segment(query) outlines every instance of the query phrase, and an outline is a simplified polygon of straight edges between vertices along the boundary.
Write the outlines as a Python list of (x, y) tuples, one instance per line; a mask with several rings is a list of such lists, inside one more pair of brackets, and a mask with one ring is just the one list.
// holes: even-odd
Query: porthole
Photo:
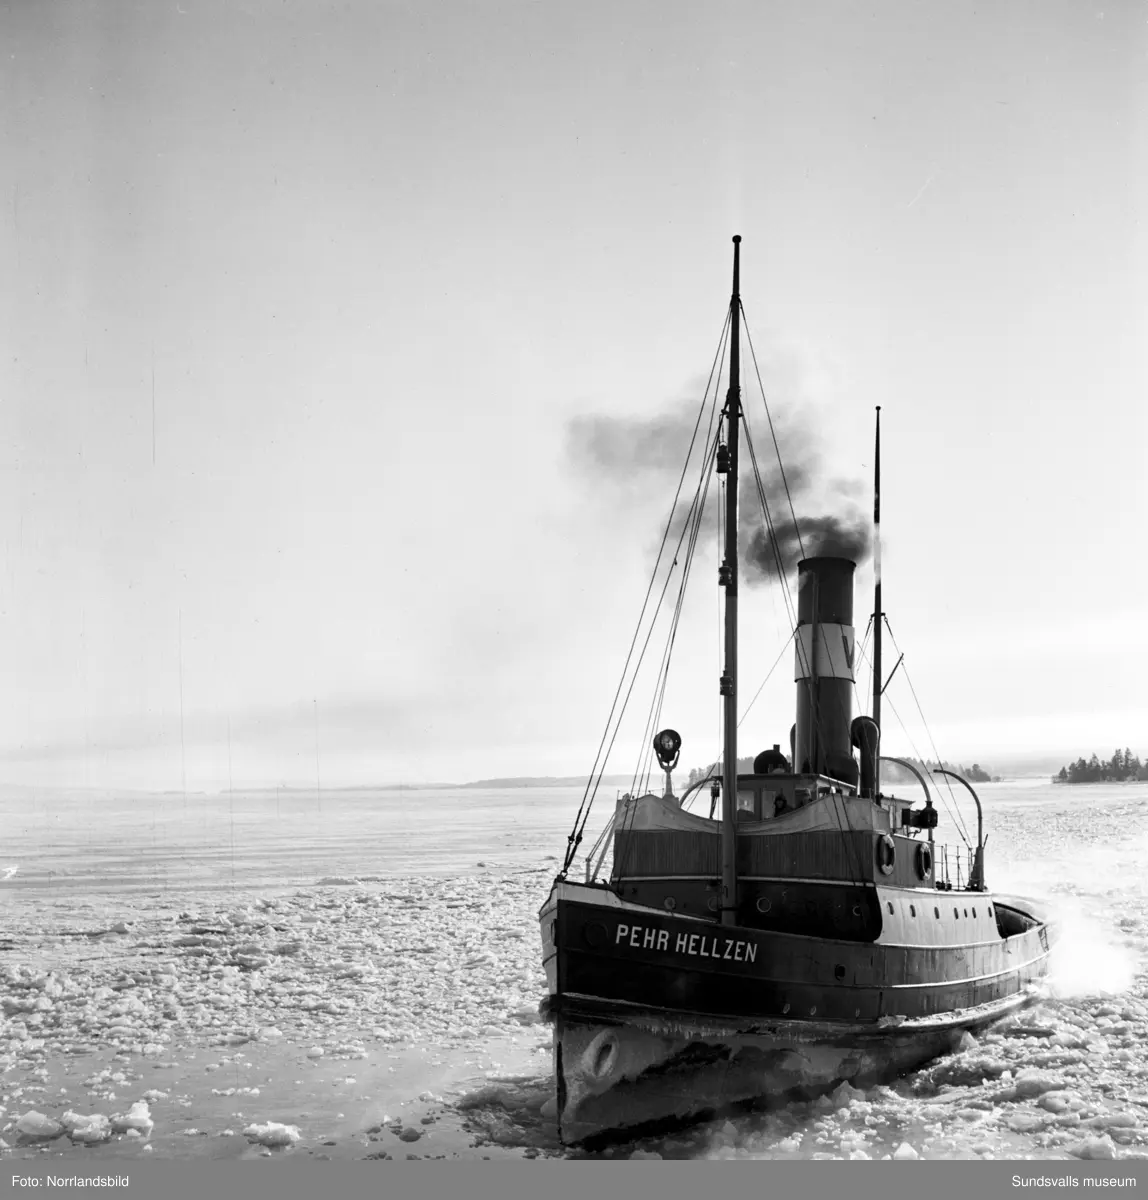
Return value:
[(674, 897), (670, 896), (664, 899), (664, 907), (668, 910), (673, 912), (676, 908), (676, 901)]
[(961, 914), (958, 908), (954, 905), (954, 917), (959, 919)]
[(716, 912), (718, 908), (718, 900), (716, 896), (711, 896), (707, 903), (709, 910)]
[(934, 907), (934, 911), (936, 919), (940, 919), (939, 907)]
[(993, 914), (993, 912), (991, 904), (990, 904), (987, 909), (987, 915), (991, 917)]
[(843, 980), (845, 976), (845, 969), (843, 965), (837, 964), (834, 969), (834, 975), (837, 980)]
[(790, 1005), (787, 1001), (783, 1006), (782, 1010), (783, 1014), (787, 1014), (790, 1010)]
[(862, 910), (860, 905), (854, 905), (852, 909), (853, 916), (858, 917), (862, 917)]
[(976, 910), (975, 905), (972, 910), (973, 919), (974, 918), (976, 918)]
[(894, 914), (894, 907), (892, 902), (887, 902), (887, 907), (890, 914)]
[[(965, 918), (968, 918), (969, 914), (969, 912), (967, 908), (963, 910), (963, 914)], [(974, 911), (974, 916), (975, 914), (975, 909)]]
[(910, 904), (910, 915), (915, 918), (916, 914), (915, 905)]
[(756, 902), (756, 906), (759, 912), (764, 913), (768, 913), (771, 908), (771, 900), (767, 897), (760, 897)]
[(817, 1006), (811, 1006), (809, 1014), (811, 1017), (816, 1015), (817, 1011)]

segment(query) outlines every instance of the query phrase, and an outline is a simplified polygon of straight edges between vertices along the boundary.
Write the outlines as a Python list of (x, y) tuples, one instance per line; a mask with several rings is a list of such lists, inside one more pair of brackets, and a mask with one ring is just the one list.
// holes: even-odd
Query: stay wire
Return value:
[(593, 804), (605, 767), (602, 755), (639, 636), (670, 532), (703, 414), (709, 399), (709, 392), (719, 361), (724, 359), (724, 350), (732, 316), (732, 306), (727, 312), (691, 439), (689, 448), (676, 491), (640, 614), (609, 713), (606, 724), (568, 842), (560, 878), (566, 877), (582, 837), (589, 811)]
[[(715, 438), (703, 462), (702, 473), (683, 527), (682, 538), (689, 533), (677, 598), (655, 689), (656, 698), (648, 714), (643, 741), (644, 749), (632, 780), (631, 795), (635, 796), (648, 785), (649, 769), (653, 753), (650, 733), (659, 720), (668, 676), (669, 663), (679, 621), (686, 588), (704, 512), (705, 501), (712, 476), (711, 470), (717, 443)], [(630, 833), (637, 806), (630, 806), (626, 811), (622, 832)], [(623, 862), (615, 864), (615, 874), (624, 873), (624, 867), (633, 847), (627, 838)], [(682, 539), (673, 561), (678, 561)]]
[(774, 426), (756, 357), (756, 353), (749, 330), (748, 320), (744, 317), (744, 307), (742, 306), (743, 321), (754, 367), (762, 397), (781, 477), (788, 503), (802, 558), (806, 556), (788, 482), (784, 470)]
[[(945, 764), (939, 753), (925, 717), (910, 676), (907, 665), (903, 665), (903, 670), (911, 693), (937, 762), (938, 767), (943, 767)], [(950, 778), (944, 775), (940, 776), (956, 806), (957, 803)], [(901, 652), (886, 616), (884, 622), (896, 651), (900, 656)], [(966, 836), (966, 844), (968, 844), (968, 838), (963, 832), (962, 836)]]
[(655, 686), (655, 695), (647, 721), (643, 739), (643, 754), (632, 783), (637, 787), (641, 776), (641, 789), (647, 787), (653, 758), (652, 731), (659, 726), (668, 679), (670, 662), (679, 624), (685, 593), (693, 563), (707, 496), (712, 476), (709, 471), (717, 446), (712, 446), (705, 463), (704, 485), (700, 502), (687, 518), (690, 530), (677, 597)]
[[(621, 723), (635, 685), (668, 590), (674, 569), (678, 564), (679, 556), (694, 513), (698, 506), (703, 483), (708, 474), (707, 464), (703, 461), (703, 470), (674, 551), (673, 558), (651, 619), (641, 651), (630, 680), (630, 684), (617, 719), (594, 788), (595, 796), (611, 751), (621, 727)], [(594, 798), (586, 809), (580, 825), (571, 836), (570, 864), (578, 845), (581, 841)], [(569, 869), (569, 862), (563, 870)]]
[[(795, 637), (797, 636), (797, 621), (773, 521), (757, 464), (747, 417), (743, 414), (752, 465), (759, 496), (780, 581)], [(746, 328), (760, 388), (794, 529), (797, 535), (799, 547), (804, 558), (804, 547), (775, 433), (767, 399), (757, 366), (756, 356)], [(839, 824), (838, 828), (845, 842), (847, 853), (857, 863), (856, 874), (858, 880), (863, 876), (859, 850), (853, 843), (844, 827)], [(811, 697), (814, 726), (819, 737), (824, 735), (824, 721), (819, 701)], [(808, 672), (810, 664), (800, 640), (796, 638), (797, 652)], [(848, 717), (843, 700), (838, 695), (837, 705), (843, 717)], [(821, 634), (828, 655), (829, 651), (827, 636), (822, 629)], [(816, 658), (816, 647), (810, 646), (810, 655)], [(793, 765), (794, 772), (799, 769), (796, 761)]]
[[(915, 758), (927, 771), (927, 760), (916, 745), (905, 722), (900, 716), (898, 709), (891, 699), (883, 695), (883, 703), (887, 705), (896, 718)], [(939, 797), (953, 823), (957, 833), (965, 843), (967, 848), (971, 848), (965, 827), (954, 797), (952, 807), (945, 799), (944, 795), (938, 790)]]

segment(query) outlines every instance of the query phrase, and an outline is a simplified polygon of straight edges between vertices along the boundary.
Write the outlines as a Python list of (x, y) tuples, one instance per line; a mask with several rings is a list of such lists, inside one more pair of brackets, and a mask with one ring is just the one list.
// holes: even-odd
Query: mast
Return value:
[(726, 408), (729, 467), (726, 485), (725, 548), (722, 576), (725, 589), (725, 664), (720, 686), (724, 702), (724, 757), (721, 847), (722, 851), (722, 884), (720, 911), (722, 925), (736, 924), (737, 896), (736, 852), (737, 766), (737, 653), (738, 549), (738, 457), (740, 418), (740, 308), (739, 279), (740, 235), (735, 235), (731, 305), (730, 371)]
[[(872, 717), (878, 728), (878, 739), (880, 735), (882, 680), (882, 624), (883, 620), (881, 566), (880, 521), (880, 406), (876, 406), (875, 458), (874, 481), (874, 618), (873, 696)], [(880, 758), (878, 754), (876, 761), (874, 784), (874, 797), (880, 796)]]

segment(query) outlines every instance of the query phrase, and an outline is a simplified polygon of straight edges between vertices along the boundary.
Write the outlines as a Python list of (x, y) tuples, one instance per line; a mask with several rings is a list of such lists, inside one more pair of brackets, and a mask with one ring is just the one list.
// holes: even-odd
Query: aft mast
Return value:
[(740, 419), (740, 310), (739, 273), (740, 235), (735, 235), (731, 313), (730, 366), (726, 411), (726, 426), (729, 466), (726, 484), (725, 551), (723, 566), (720, 576), (725, 588), (725, 664), (719, 690), (724, 699), (724, 754), (722, 823), (722, 888), (720, 906), (721, 922), (726, 925), (736, 924), (737, 910), (736, 839), (737, 778), (737, 683), (738, 515), (738, 454)]
[[(873, 623), (874, 635), (872, 718), (878, 728), (878, 739), (880, 735), (882, 680), (882, 626), (883, 620), (882, 597), (880, 525), (880, 406), (876, 406), (875, 458), (874, 481), (874, 591), (875, 595)], [(880, 759), (878, 751), (875, 761), (874, 784), (874, 798), (880, 797)]]

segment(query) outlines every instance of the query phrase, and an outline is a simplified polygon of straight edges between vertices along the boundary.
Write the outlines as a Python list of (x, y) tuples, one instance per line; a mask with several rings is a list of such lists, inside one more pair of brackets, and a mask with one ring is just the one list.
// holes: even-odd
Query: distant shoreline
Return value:
[[(354, 795), (382, 792), (462, 791), (469, 790), (585, 787), (587, 775), (552, 776), (497, 777), (463, 782), (444, 781), (418, 782), (387, 782), (340, 786), (324, 785), (317, 790), (314, 784), (272, 785), (255, 785), (237, 784), (233, 790), (235, 795), (281, 797)], [(117, 794), (123, 795), (160, 796), (170, 801), (185, 797), (190, 801), (227, 796), (230, 789), (151, 789), (110, 786), (95, 787), (16, 784), (0, 782), (0, 793), (40, 795), (91, 793), (95, 795)], [(603, 789), (616, 788), (629, 790), (633, 783), (632, 773), (603, 775), (599, 785)], [(1007, 783), (1027, 779), (1049, 780), (1049, 775), (1039, 770), (993, 777), (993, 782)], [(684, 785), (686, 776), (680, 772), (675, 775), (675, 783)]]
[[(587, 777), (582, 775), (555, 777), (506, 777), (464, 782), (393, 782), (343, 786), (322, 787), (321, 792), (325, 795), (399, 790), (408, 791), (485, 789), (494, 788), (563, 787), (585, 785)], [(245, 787), (241, 789), (244, 793), (291, 794), (314, 794), (314, 786), (299, 785), (286, 787)], [(633, 780), (632, 775), (603, 775), (601, 786), (629, 786)]]

